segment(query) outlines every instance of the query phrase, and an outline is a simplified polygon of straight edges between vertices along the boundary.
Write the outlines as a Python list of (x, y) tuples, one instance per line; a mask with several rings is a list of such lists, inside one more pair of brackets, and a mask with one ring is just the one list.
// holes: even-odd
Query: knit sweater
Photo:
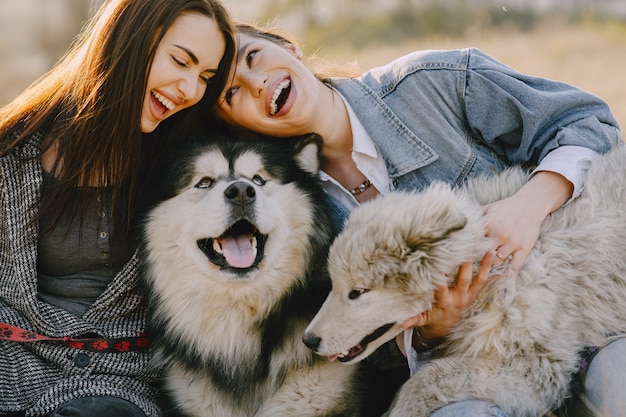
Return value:
[[(0, 321), (48, 337), (61, 338), (65, 337), (80, 338), (86, 335), (109, 339), (132, 338), (142, 334), (146, 327), (145, 304), (139, 278), (140, 266), (136, 253), (115, 277), (112, 282), (81, 318), (62, 309), (43, 302), (37, 298), (37, 243), (39, 231), (37, 219), (42, 185), (41, 148), (42, 134), (36, 134), (23, 142), (10, 153), (0, 159)], [(65, 402), (76, 398), (95, 395), (120, 397), (137, 405), (150, 417), (160, 417), (156, 392), (152, 385), (158, 374), (149, 367), (150, 349), (122, 352), (93, 352), (73, 348), (64, 343), (41, 341), (24, 343), (0, 339), (0, 413), (26, 411), (26, 416), (44, 416)]]

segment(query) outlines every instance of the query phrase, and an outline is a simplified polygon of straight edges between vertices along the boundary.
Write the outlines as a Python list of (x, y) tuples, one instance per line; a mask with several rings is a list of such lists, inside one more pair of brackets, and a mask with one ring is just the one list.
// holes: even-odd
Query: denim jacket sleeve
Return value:
[(542, 160), (548, 152), (560, 146), (571, 145), (590, 147), (598, 152), (603, 153), (620, 140), (620, 132), (616, 121), (605, 102), (586, 92), (566, 84), (546, 79), (521, 74), (498, 62), (482, 52), (474, 49), (468, 54), (467, 77), (464, 97), (466, 114), (471, 131), (505, 157), (509, 164), (522, 163)]
[(356, 79), (334, 80), (333, 85), (348, 102), (376, 145), (385, 161), (393, 189), (420, 190), (436, 180), (459, 186), (470, 177), (486, 172), (497, 172), (513, 164), (536, 165), (552, 150), (562, 145), (578, 145), (602, 154), (621, 140), (619, 127), (607, 104), (597, 97), (567, 84), (521, 74), (476, 49), (445, 51), (420, 51), (405, 56), (385, 66), (372, 69)]

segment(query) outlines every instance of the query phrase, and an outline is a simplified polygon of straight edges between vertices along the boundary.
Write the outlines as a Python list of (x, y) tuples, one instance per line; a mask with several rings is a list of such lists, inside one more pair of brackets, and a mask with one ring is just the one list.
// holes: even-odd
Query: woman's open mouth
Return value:
[(291, 79), (286, 79), (279, 83), (272, 96), (270, 103), (270, 116), (274, 116), (279, 112), (286, 102), (288, 97), (291, 90)]

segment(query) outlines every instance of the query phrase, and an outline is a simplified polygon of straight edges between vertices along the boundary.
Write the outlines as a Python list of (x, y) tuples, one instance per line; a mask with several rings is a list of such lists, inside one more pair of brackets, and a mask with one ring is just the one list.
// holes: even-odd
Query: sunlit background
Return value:
[[(622, 126), (626, 126), (626, 10), (626, 0), (222, 0), (236, 19), (264, 25), (269, 24), (287, 29), (299, 39), (306, 53), (340, 66), (349, 65), (351, 69), (364, 70), (387, 62), (412, 50), (442, 48), (478, 47), (509, 65), (529, 74), (561, 80), (585, 89), (608, 101)], [(103, 0), (0, 0), (0, 104), (7, 103), (24, 88), (52, 66), (63, 53), (86, 20)]]

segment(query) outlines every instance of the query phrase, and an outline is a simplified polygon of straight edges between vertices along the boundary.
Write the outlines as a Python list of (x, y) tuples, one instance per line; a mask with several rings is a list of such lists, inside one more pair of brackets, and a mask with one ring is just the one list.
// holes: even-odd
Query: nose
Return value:
[(255, 71), (249, 70), (240, 75), (242, 80), (242, 84), (248, 86), (251, 92), (254, 97), (260, 97), (265, 89), (268, 87), (268, 82), (269, 78), (267, 74)]
[(314, 351), (318, 350), (321, 343), (321, 337), (318, 336), (312, 333), (305, 333), (302, 338), (303, 343), (310, 349)]
[(177, 86), (180, 96), (179, 98), (185, 101), (189, 101), (195, 104), (195, 100), (199, 97), (198, 92), (199, 80), (197, 75), (193, 74), (190, 74), (185, 77), (179, 80)]
[(246, 182), (238, 181), (228, 186), (224, 192), (225, 197), (230, 201), (239, 205), (245, 205), (255, 201), (256, 193), (254, 187)]

